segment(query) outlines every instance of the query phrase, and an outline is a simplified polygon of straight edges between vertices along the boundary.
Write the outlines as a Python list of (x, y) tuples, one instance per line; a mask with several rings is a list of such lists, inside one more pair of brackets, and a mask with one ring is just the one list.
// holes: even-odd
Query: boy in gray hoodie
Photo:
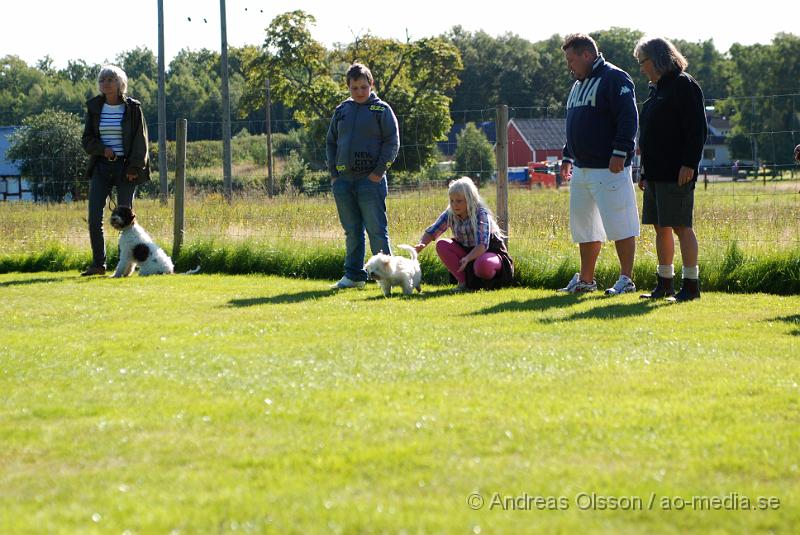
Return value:
[(365, 251), (365, 228), (369, 237), (370, 245), (373, 255), (381, 251), (391, 255), (385, 201), (388, 191), (385, 173), (397, 156), (399, 148), (399, 132), (397, 119), (390, 106), (378, 98), (374, 91), (374, 79), (369, 69), (361, 64), (355, 63), (348, 69), (346, 79), (351, 96), (336, 108), (327, 135), (327, 161), (331, 179), (332, 189), (340, 221), (346, 237), (345, 275), (331, 288), (363, 288), (368, 274), (363, 270)]

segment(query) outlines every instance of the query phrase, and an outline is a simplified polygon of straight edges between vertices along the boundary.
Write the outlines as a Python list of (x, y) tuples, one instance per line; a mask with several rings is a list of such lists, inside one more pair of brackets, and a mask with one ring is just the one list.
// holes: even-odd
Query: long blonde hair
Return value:
[[(490, 233), (495, 235), (502, 240), (504, 235), (497, 224), (493, 213), (481, 196), (476, 186), (470, 177), (464, 176), (456, 180), (450, 182), (448, 190), (448, 196), (454, 194), (460, 194), (464, 197), (467, 207), (467, 214), (472, 226), (476, 233), (478, 231), (477, 216), (479, 209), (482, 208), (486, 211), (489, 221)], [(452, 229), (458, 220), (457, 216), (453, 213), (452, 209), (448, 204), (448, 225)]]

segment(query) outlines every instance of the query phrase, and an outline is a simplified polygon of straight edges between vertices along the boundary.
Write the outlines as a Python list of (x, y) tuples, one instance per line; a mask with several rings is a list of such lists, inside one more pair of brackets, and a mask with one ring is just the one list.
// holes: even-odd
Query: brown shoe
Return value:
[(87, 276), (106, 275), (106, 268), (102, 266), (93, 266), (88, 267), (83, 273), (82, 271), (81, 276)]

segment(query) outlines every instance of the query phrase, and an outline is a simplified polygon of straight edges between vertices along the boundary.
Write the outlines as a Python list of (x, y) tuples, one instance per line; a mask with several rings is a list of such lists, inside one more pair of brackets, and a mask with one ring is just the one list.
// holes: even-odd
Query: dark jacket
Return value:
[[(147, 125), (142, 111), (140, 102), (127, 96), (124, 101), (125, 107), (122, 122), (122, 129), (123, 145), (125, 156), (125, 167), (124, 172), (126, 175), (129, 169), (136, 169), (138, 177), (135, 182), (139, 184), (150, 180), (150, 172)], [(102, 143), (99, 131), (100, 115), (106, 100), (104, 95), (98, 95), (86, 102), (87, 109), (82, 144), (84, 149), (90, 156), (89, 163), (85, 174), (85, 178), (91, 178), (95, 166), (98, 160), (103, 157), (106, 146)]]
[(698, 84), (691, 76), (684, 72), (673, 71), (665, 74), (651, 88), (650, 95), (642, 106), (640, 140), (641, 158), (643, 170), (642, 177), (648, 180), (670, 182), (677, 182), (681, 166), (689, 167), (695, 170), (694, 176), (696, 180), (698, 166), (701, 159), (708, 130), (702, 90)]
[(327, 159), (328, 169), (332, 177), (343, 176), (357, 178), (361, 178), (373, 173), (382, 176), (395, 160), (399, 150), (399, 132), (397, 119), (390, 106), (371, 93), (369, 99), (363, 104), (358, 104), (351, 97), (337, 107), (332, 118), (327, 136)]
[(607, 168), (612, 155), (625, 158), (625, 166), (630, 165), (634, 149), (638, 123), (638, 116), (633, 82), (626, 72), (605, 61), (601, 53), (594, 63), (592, 73), (585, 79), (576, 81), (571, 90), (567, 101), (566, 144), (563, 150), (564, 159), (584, 168)]

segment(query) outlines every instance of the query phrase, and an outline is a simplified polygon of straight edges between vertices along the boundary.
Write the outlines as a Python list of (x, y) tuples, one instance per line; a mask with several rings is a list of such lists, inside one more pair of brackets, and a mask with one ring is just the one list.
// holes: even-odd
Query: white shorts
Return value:
[(573, 242), (582, 243), (611, 240), (616, 241), (640, 235), (640, 228), (635, 194), (630, 165), (616, 175), (607, 169), (597, 169), (573, 167), (573, 173), (570, 183), (570, 226)]

